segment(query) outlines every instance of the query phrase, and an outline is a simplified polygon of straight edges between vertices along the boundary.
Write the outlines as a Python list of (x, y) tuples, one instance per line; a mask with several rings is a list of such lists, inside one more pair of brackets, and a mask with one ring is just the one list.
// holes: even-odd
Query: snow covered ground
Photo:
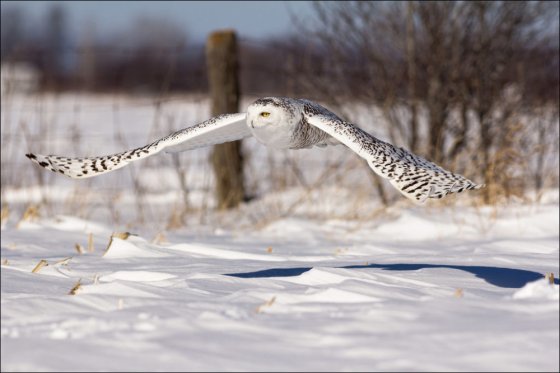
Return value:
[[(481, 208), (395, 207), (377, 221), (305, 220), (286, 217), (259, 228), (238, 230), (185, 228), (155, 239), (134, 231), (127, 239), (114, 238), (106, 252), (112, 227), (67, 216), (21, 222), (17, 228), (9, 222), (2, 232), (2, 371), (137, 370), (179, 371), (190, 370), (231, 370), (440, 371), (559, 371), (558, 195), (556, 190), (548, 201), (537, 205), (510, 206), (506, 209)], [(550, 285), (544, 274), (555, 272), (555, 285)], [(93, 251), (88, 251), (88, 234), (93, 233)], [(42, 259), (49, 264), (31, 272)], [(76, 243), (84, 247), (83, 254), (77, 254)], [(82, 285), (69, 294), (78, 282)]]
[[(22, 155), (28, 150), (69, 155), (92, 155), (140, 145), (207, 116), (206, 103), (175, 101), (154, 108), (128, 98), (90, 98), (77, 95), (3, 101), (2, 108), (2, 206), (8, 206), (1, 233), (1, 371), (142, 371), (450, 371), (559, 371), (559, 190), (548, 190), (538, 202), (523, 201), (494, 206), (479, 206), (466, 194), (418, 207), (404, 200), (385, 210), (379, 206), (366, 168), (341, 147), (286, 153), (271, 152), (248, 140), (248, 184), (258, 198), (229, 213), (212, 212), (211, 177), (207, 167), (207, 150), (196, 151), (182, 157), (191, 207), (181, 228), (169, 228), (169, 213), (181, 200), (179, 179), (169, 158), (160, 157), (90, 181), (73, 181), (35, 168)], [(24, 209), (43, 200), (38, 214), (20, 218)], [(138, 203), (132, 179), (141, 184), (143, 205)], [(136, 220), (137, 206), (144, 206), (145, 221)], [(277, 188), (283, 176), (291, 176), (286, 188)], [(347, 157), (343, 173), (334, 164)], [(553, 285), (544, 275), (554, 273)], [(297, 175), (298, 167), (305, 169), (305, 176)], [(111, 235), (128, 231), (131, 235)]]

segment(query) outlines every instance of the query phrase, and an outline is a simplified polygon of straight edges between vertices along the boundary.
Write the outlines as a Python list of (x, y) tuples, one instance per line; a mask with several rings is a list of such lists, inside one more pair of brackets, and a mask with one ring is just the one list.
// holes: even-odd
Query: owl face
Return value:
[(264, 144), (278, 148), (286, 148), (291, 141), (294, 129), (297, 123), (293, 107), (288, 101), (284, 101), (280, 98), (264, 98), (256, 101), (248, 107), (247, 116), (247, 123), (251, 131), (258, 141)]
[(247, 119), (249, 127), (255, 129), (270, 126), (277, 126), (286, 121), (285, 112), (274, 100), (261, 99), (256, 101), (248, 107)]

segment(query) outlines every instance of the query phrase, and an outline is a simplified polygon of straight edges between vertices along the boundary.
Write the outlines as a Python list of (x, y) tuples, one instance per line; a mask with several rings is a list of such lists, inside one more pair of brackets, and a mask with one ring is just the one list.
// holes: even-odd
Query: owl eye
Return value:
[(270, 116), (270, 112), (261, 112), (260, 115), (262, 117), (268, 117)]

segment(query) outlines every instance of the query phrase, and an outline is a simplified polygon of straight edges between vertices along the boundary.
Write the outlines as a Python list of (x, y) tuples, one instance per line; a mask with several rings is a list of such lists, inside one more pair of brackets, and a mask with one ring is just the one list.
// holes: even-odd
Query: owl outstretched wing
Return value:
[(448, 171), (429, 161), (402, 148), (397, 147), (376, 138), (352, 124), (330, 115), (318, 114), (306, 115), (307, 122), (327, 133), (341, 142), (367, 161), (369, 165), (376, 173), (385, 178), (406, 197), (418, 203), (423, 203), (429, 198), (441, 198), (451, 193), (458, 193), (466, 190), (479, 189), (485, 185), (478, 185), (464, 177)]
[(196, 125), (180, 130), (143, 147), (105, 156), (85, 158), (71, 158), (52, 155), (42, 155), (30, 153), (25, 154), (30, 160), (51, 171), (60, 173), (71, 178), (87, 178), (116, 170), (130, 163), (156, 154), (163, 150), (167, 152), (179, 152), (241, 139), (252, 136), (246, 122), (246, 113), (237, 113), (235, 114), (225, 114), (214, 117)]

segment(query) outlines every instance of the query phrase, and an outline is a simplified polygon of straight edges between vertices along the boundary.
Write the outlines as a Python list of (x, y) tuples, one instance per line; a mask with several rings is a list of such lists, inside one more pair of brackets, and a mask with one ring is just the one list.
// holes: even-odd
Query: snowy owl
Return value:
[(367, 161), (374, 172), (385, 178), (405, 196), (413, 201), (422, 203), (429, 198), (441, 198), (450, 193), (458, 193), (465, 190), (478, 189), (482, 187), (460, 175), (454, 174), (421, 157), (376, 138), (352, 124), (341, 119), (335, 114), (318, 104), (308, 100), (279, 97), (268, 97), (257, 100), (249, 106), (246, 113), (227, 114), (219, 115), (194, 126), (180, 130), (143, 147), (111, 155), (87, 158), (70, 158), (51, 155), (25, 154), (29, 159), (50, 171), (57, 172), (72, 178), (87, 178), (116, 170), (130, 163), (156, 154), (163, 150), (167, 152), (178, 152), (241, 139), (253, 136), (262, 144), (277, 149), (297, 149), (340, 144), (342, 143)]

